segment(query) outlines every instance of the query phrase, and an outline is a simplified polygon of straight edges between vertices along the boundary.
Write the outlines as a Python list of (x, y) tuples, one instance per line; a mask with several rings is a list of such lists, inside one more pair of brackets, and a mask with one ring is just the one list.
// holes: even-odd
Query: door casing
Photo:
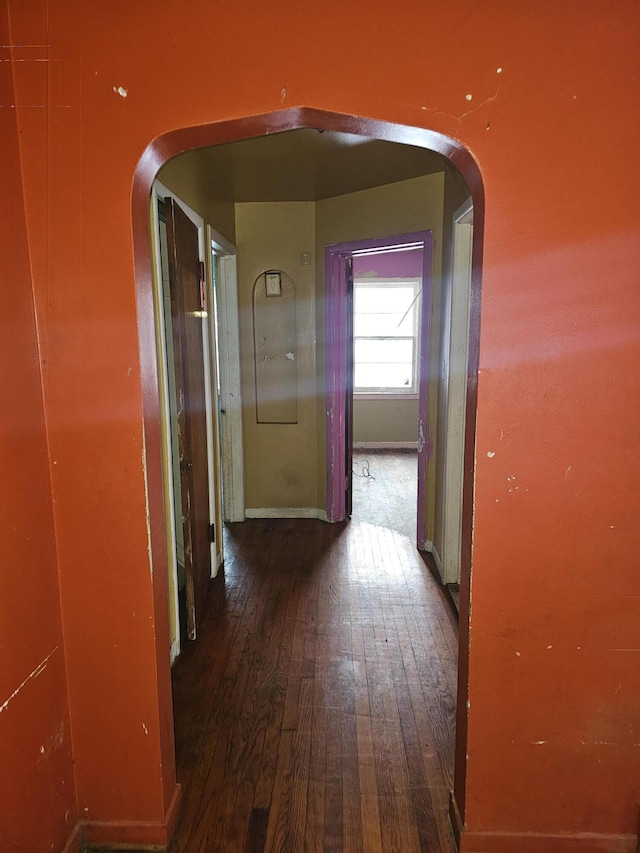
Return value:
[[(226, 318), (226, 303), (234, 304), (236, 281), (235, 247), (210, 228), (205, 229), (204, 220), (173, 192), (156, 180), (152, 187), (150, 215), (152, 262), (158, 355), (158, 376), (160, 416), (167, 552), (167, 571), (170, 625), (170, 662), (174, 661), (181, 651), (180, 641), (177, 548), (174, 486), (173, 488), (170, 424), (171, 419), (167, 367), (167, 335), (162, 308), (162, 276), (160, 264), (160, 248), (158, 206), (158, 198), (172, 198), (197, 228), (200, 260), (205, 261), (209, 324), (207, 334), (203, 335), (205, 370), (208, 475), (210, 487), (210, 523), (215, 525), (222, 499), (220, 492), (215, 490), (215, 461), (213, 443), (217, 428), (212, 403), (212, 382), (214, 378), (211, 368), (213, 350), (212, 346), (211, 271), (205, 246), (214, 245), (222, 256), (221, 277), (223, 284), (223, 304), (220, 309), (225, 316), (221, 325), (225, 331), (224, 355), (221, 350), (221, 385), (229, 396), (229, 383), (237, 373), (237, 386), (231, 395), (236, 401), (233, 421), (234, 425), (226, 439), (226, 446), (234, 448), (226, 454), (234, 459), (226, 467), (233, 472), (233, 485), (225, 492), (236, 513), (238, 502), (244, 510), (244, 498), (242, 486), (242, 442), (241, 419), (238, 430), (237, 421), (240, 415), (239, 359), (236, 332), (235, 349), (233, 338), (233, 323)], [(221, 563), (222, 545), (222, 530), (216, 525), (216, 542), (212, 543), (211, 577), (215, 577)], [(234, 374), (233, 365), (234, 351), (239, 365)], [(225, 477), (225, 466), (223, 463), (223, 482)], [(237, 311), (234, 322), (237, 330)]]
[(422, 305), (420, 327), (419, 407), (418, 436), (418, 486), (417, 539), (418, 547), (423, 548), (426, 540), (426, 468), (431, 444), (426, 440), (427, 420), (427, 392), (429, 339), (429, 312), (432, 259), (432, 236), (430, 230), (332, 245), (325, 247), (326, 371), (327, 383), (326, 429), (327, 471), (327, 519), (332, 522), (344, 520), (348, 513), (348, 483), (351, 473), (345, 470), (349, 422), (346, 399), (346, 390), (349, 385), (347, 374), (347, 350), (353, 346), (352, 329), (347, 313), (351, 310), (348, 298), (348, 261), (356, 254), (373, 249), (397, 248), (403, 246), (423, 248), (422, 291)]

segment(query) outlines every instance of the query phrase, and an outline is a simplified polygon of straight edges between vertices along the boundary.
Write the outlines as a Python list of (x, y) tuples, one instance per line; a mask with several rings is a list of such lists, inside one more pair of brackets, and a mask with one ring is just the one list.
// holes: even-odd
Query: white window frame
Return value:
[[(410, 399), (418, 399), (418, 391), (420, 355), (420, 313), (422, 282), (422, 276), (413, 277), (374, 279), (366, 277), (354, 277), (354, 394), (360, 399), (391, 399), (395, 398)], [(356, 336), (355, 331), (355, 290), (364, 287), (371, 288), (388, 287), (413, 285), (415, 291), (413, 306), (413, 334), (401, 336)], [(405, 391), (396, 387), (388, 388), (381, 386), (362, 388), (355, 386), (355, 344), (358, 339), (365, 340), (413, 340), (412, 386)]]

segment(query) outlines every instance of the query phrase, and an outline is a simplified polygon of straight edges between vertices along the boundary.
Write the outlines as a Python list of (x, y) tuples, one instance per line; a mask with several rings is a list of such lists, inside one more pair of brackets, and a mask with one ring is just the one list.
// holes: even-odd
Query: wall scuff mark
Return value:
[(31, 680), (38, 677), (45, 670), (51, 656), (59, 649), (57, 645), (44, 660), (35, 668), (13, 692), (8, 698), (0, 707), (0, 714), (4, 712), (10, 703), (26, 685)]

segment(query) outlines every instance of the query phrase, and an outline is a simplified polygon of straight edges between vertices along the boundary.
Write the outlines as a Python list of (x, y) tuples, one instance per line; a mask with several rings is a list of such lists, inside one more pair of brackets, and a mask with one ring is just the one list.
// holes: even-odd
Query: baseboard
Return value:
[(112, 850), (124, 849), (129, 850), (166, 851), (169, 845), (177, 824), (182, 800), (182, 792), (181, 785), (177, 784), (164, 821), (160, 822), (88, 821), (82, 824), (81, 832), (82, 840), (89, 850), (93, 847), (106, 848)]
[(464, 826), (453, 792), (449, 793), (449, 816), (458, 853), (640, 853), (640, 835), (584, 833), (545, 833), (489, 832), (468, 830)]
[(83, 838), (83, 825), (81, 821), (78, 821), (75, 826), (64, 847), (62, 853), (81, 853), (84, 841)]
[(357, 441), (353, 443), (353, 450), (412, 450), (417, 452), (417, 441), (410, 441), (392, 442), (388, 441), (376, 442), (371, 442)]
[(457, 851), (460, 851), (461, 836), (463, 829), (463, 824), (454, 794), (451, 790), (449, 793), (449, 817), (453, 833)]
[(175, 638), (171, 644), (170, 649), (170, 664), (173, 664), (179, 655), (180, 651), (180, 642), (178, 638)]
[(432, 547), (431, 546), (430, 552), (433, 558), (440, 576), (442, 582), (444, 583), (444, 570), (442, 562), (435, 544), (431, 543)]
[(315, 508), (280, 507), (274, 508), (246, 508), (245, 512), (247, 519), (265, 519), (304, 518), (317, 519), (327, 521), (327, 514), (326, 510)]
[(430, 540), (426, 540), (422, 545), (418, 544), (418, 548), (427, 552), (432, 556), (442, 584), (446, 584), (444, 569), (440, 556), (434, 542)]
[(502, 832), (481, 832), (462, 829), (459, 849), (460, 853), (637, 853), (638, 847), (637, 836), (618, 834), (575, 833), (559, 833), (555, 834)]

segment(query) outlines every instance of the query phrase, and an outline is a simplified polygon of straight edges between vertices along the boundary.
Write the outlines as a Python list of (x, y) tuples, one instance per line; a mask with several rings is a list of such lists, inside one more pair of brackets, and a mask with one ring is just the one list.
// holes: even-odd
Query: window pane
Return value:
[(355, 389), (371, 389), (382, 388), (404, 390), (409, 390), (412, 386), (412, 363), (395, 363), (391, 364), (385, 363), (366, 363), (355, 365), (354, 378)]
[(404, 336), (413, 334), (415, 305), (416, 290), (414, 286), (361, 286), (355, 286), (354, 297), (354, 330), (356, 335)]
[(413, 339), (389, 340), (381, 340), (355, 339), (355, 359), (356, 365), (364, 363), (407, 363), (411, 364), (413, 357)]
[(356, 281), (354, 289), (354, 383), (357, 390), (414, 391), (416, 342), (415, 338), (418, 309), (416, 296), (419, 292), (419, 283), (363, 282)]
[(387, 313), (391, 310), (403, 313), (408, 309), (415, 296), (415, 288), (411, 285), (399, 285), (386, 287), (382, 286), (376, 286), (356, 285), (354, 289), (355, 293), (355, 308), (357, 312), (370, 313)]
[(393, 337), (395, 336), (404, 337), (412, 334), (413, 328), (408, 319), (399, 326), (403, 314), (363, 314), (354, 316), (354, 332), (357, 337), (373, 337), (377, 336), (386, 337)]

